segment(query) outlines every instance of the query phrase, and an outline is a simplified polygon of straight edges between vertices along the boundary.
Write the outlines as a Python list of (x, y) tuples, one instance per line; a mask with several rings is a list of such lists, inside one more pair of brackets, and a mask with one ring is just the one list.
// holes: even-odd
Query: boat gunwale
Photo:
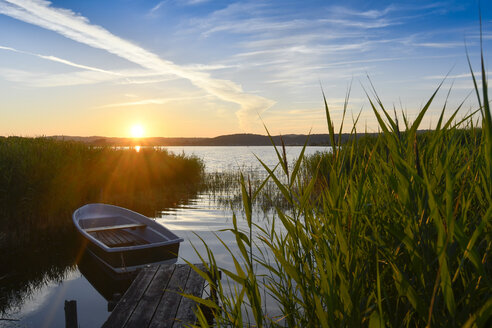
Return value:
[[(152, 248), (168, 245), (178, 244), (184, 241), (184, 239), (179, 237), (170, 230), (164, 226), (157, 223), (153, 221), (149, 218), (137, 212), (118, 206), (109, 204), (99, 203), (91, 203), (82, 206), (73, 212), (72, 219), (74, 224), (79, 232), (86, 238), (105, 251), (110, 253), (117, 252), (121, 252), (141, 249)], [(127, 212), (131, 213), (143, 219), (144, 221), (148, 220), (152, 225), (146, 224), (147, 228), (157, 233), (162, 235), (163, 234), (156, 229), (162, 229), (171, 234), (176, 239), (172, 239), (165, 241), (161, 242), (157, 242), (141, 245), (130, 246), (114, 247), (110, 247), (105, 244), (101, 241), (85, 231), (85, 229), (80, 226), (79, 222), (80, 218), (77, 218), (77, 215), (80, 210), (87, 206), (99, 206), (118, 209)], [(158, 225), (155, 227), (151, 226), (153, 225)]]

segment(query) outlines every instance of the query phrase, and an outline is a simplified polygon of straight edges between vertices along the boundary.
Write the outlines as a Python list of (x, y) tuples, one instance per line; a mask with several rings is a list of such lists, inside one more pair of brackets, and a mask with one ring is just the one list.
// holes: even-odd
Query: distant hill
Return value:
[[(95, 136), (86, 137), (74, 136), (51, 136), (50, 138), (61, 140), (72, 140), (100, 146), (129, 146), (133, 145), (150, 146), (266, 146), (271, 145), (270, 139), (267, 135), (251, 134), (232, 134), (208, 138), (167, 138), (163, 137), (143, 138), (137, 140), (132, 138), (122, 138)], [(279, 135), (271, 137), (277, 145), (281, 145), (281, 137), (286, 145), (291, 146), (303, 146), (309, 136), (308, 145), (330, 145), (329, 134), (322, 134), (304, 135), (291, 134), (281, 136)], [(348, 138), (349, 134), (342, 134), (342, 143)]]

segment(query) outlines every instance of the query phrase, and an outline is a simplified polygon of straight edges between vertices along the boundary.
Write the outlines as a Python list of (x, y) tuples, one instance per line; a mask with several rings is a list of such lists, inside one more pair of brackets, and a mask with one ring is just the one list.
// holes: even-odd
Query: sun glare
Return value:
[(134, 138), (140, 138), (144, 136), (144, 129), (142, 125), (136, 124), (138, 125), (133, 125), (131, 128), (131, 136)]

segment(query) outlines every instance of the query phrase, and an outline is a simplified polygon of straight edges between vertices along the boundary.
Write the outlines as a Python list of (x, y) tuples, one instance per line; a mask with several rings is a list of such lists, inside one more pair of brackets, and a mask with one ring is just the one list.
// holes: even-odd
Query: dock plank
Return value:
[(149, 285), (147, 292), (142, 296), (132, 315), (129, 319), (126, 324), (127, 327), (146, 327), (150, 322), (158, 306), (165, 289), (167, 288), (176, 266), (160, 265), (152, 281)]
[[(182, 327), (186, 326), (191, 323), (195, 323), (196, 318), (195, 314), (196, 308), (196, 302), (188, 298), (183, 297), (177, 313), (175, 317), (176, 322), (173, 327)], [(195, 271), (191, 268), (190, 273), (187, 281), (186, 286), (183, 293), (201, 297), (204, 288), (205, 280)], [(204, 269), (203, 265), (199, 265), (198, 268), (203, 271)]]
[(120, 328), (124, 326), (131, 316), (138, 302), (145, 292), (157, 271), (158, 267), (150, 267), (140, 272), (135, 280), (118, 303), (103, 326), (105, 328)]
[[(195, 313), (196, 303), (188, 298), (182, 297), (179, 293), (191, 294), (198, 297), (202, 296), (205, 283), (205, 279), (198, 274), (187, 264), (162, 265), (142, 269), (135, 280), (115, 308), (103, 327), (108, 328), (117, 327), (134, 328), (138, 327), (157, 328), (173, 328), (193, 324), (196, 320)], [(195, 264), (202, 270), (206, 270), (202, 264)]]
[(170, 281), (168, 287), (164, 292), (163, 296), (148, 328), (164, 328), (173, 327), (175, 321), (174, 319), (180, 304), (181, 296), (177, 293), (184, 289), (191, 269), (188, 265), (182, 264), (178, 264), (176, 267), (175, 272)]

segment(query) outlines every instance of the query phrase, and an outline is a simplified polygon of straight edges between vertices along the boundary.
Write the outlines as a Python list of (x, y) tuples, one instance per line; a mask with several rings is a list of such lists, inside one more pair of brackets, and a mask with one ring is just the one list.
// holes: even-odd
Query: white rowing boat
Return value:
[(73, 222), (78, 231), (87, 242), (87, 250), (108, 267), (116, 273), (130, 272), (149, 264), (171, 263), (176, 262), (180, 244), (183, 240), (168, 229), (143, 215), (121, 207), (105, 204), (87, 204), (76, 210), (73, 214)]

